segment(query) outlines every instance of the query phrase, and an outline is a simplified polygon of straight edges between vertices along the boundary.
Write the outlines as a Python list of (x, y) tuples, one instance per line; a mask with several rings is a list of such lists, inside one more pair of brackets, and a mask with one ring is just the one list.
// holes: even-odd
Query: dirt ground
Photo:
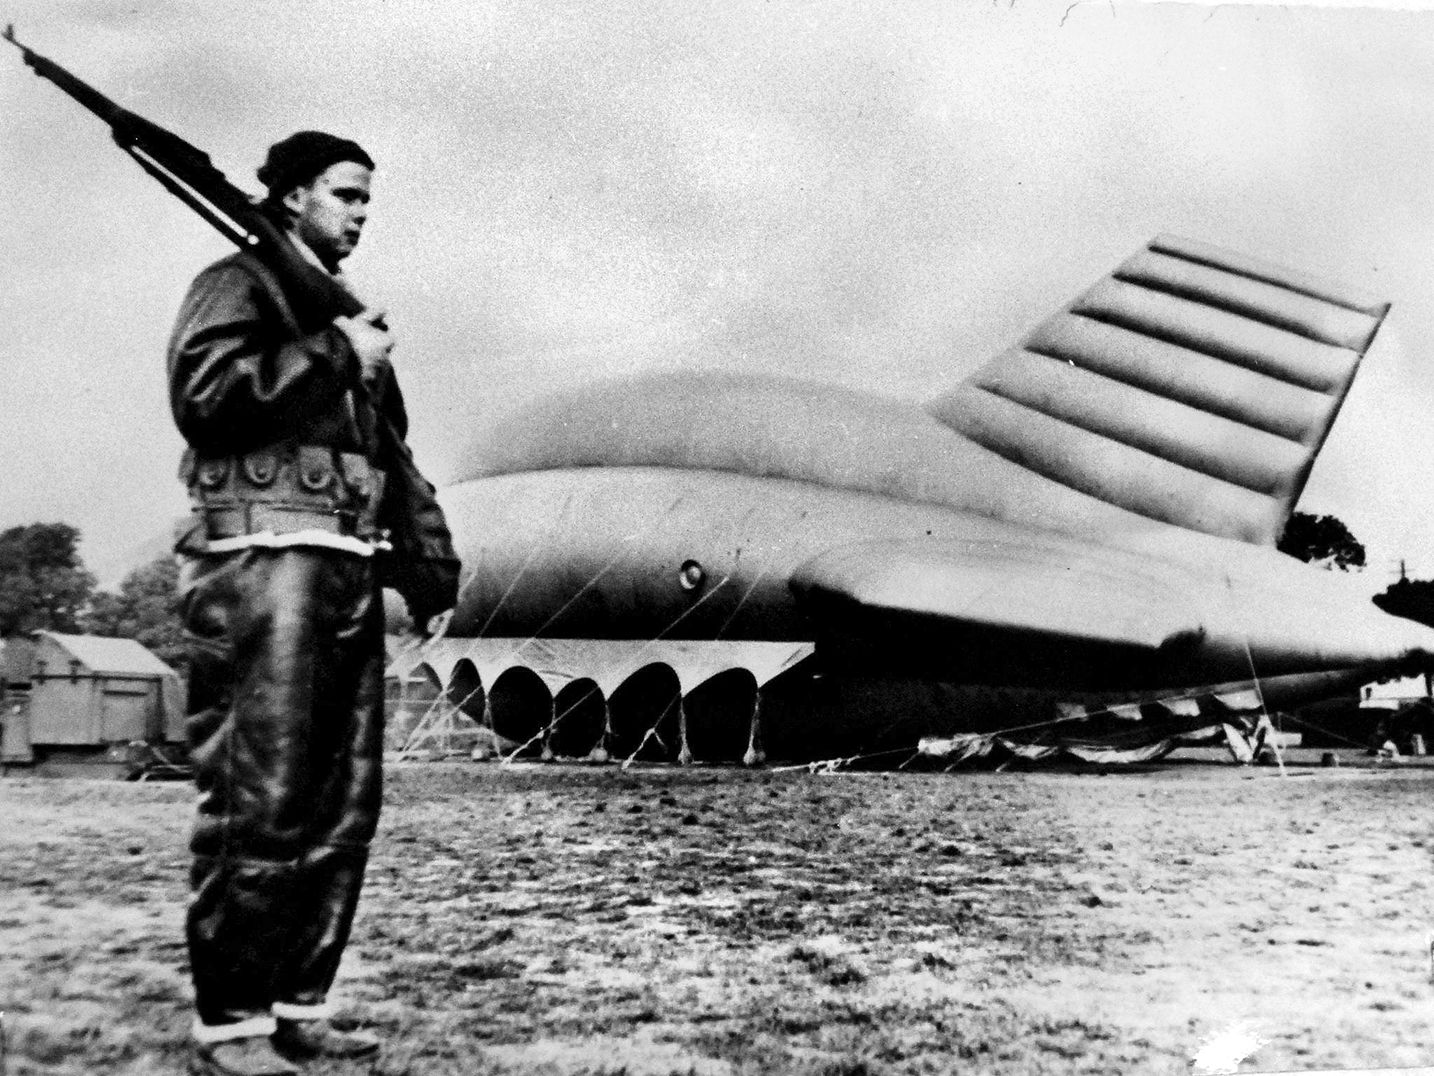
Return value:
[[(1427, 933), (1434, 924), (1428, 817), (1434, 767), (1250, 768), (1195, 761), (1114, 772), (830, 773), (447, 763), (391, 766), (384, 820), (338, 995), (343, 1016), (388, 1038), (377, 1073), (682, 1074), (1109, 1073), (1201, 1071), (1241, 1071), (1434, 1065), (1434, 1000)], [(5, 1013), (8, 1073), (182, 1073), (189, 992), (181, 935), (191, 791), (184, 786), (12, 777), (0, 778), (0, 1009)]]

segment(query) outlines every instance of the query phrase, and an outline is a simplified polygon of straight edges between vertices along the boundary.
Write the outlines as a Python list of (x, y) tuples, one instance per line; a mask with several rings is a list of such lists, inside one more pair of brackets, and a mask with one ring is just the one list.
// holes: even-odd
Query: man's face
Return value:
[(284, 197), (284, 204), (295, 214), (294, 227), (300, 237), (327, 266), (333, 268), (353, 251), (359, 240), (366, 218), (370, 192), (371, 170), (358, 163), (345, 161), (334, 164), (308, 184), (297, 188)]

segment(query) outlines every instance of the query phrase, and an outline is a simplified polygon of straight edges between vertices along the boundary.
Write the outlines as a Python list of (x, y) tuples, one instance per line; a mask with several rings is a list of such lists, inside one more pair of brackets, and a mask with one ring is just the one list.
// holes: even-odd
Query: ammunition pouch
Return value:
[(385, 483), (384, 472), (373, 467), (364, 456), (324, 447), (281, 444), (234, 457), (200, 457), (186, 451), (180, 477), (186, 482), (196, 511), (203, 517), (205, 537), (215, 540), (268, 532), (280, 535), (311, 530), (375, 541), (383, 538), (377, 520)]

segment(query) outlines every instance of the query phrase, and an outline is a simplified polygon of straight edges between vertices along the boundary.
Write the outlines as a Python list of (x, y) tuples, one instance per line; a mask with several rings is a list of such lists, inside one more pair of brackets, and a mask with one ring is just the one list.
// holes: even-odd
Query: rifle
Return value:
[[(39, 76), (49, 80), (109, 126), (115, 142), (149, 174), (240, 249), (250, 251), (276, 274), (285, 293), (300, 306), (324, 312), (326, 321), (336, 316), (356, 316), (364, 310), (363, 304), (339, 282), (305, 259), (257, 201), (228, 181), (207, 154), (175, 134), (122, 107), (57, 64), (18, 42), (11, 23), (1, 36), (21, 50), (24, 62)], [(399, 590), (411, 606), (435, 612), (452, 606), (457, 591), (457, 564), (446, 523), (433, 495), (435, 491), (418, 470), (404, 441), (388, 416), (375, 406), (374, 452), (389, 475), (384, 501), (393, 508), (384, 513), (392, 530), (393, 560), (387, 567), (388, 584)], [(369, 392), (357, 375), (349, 388), (362, 400)]]

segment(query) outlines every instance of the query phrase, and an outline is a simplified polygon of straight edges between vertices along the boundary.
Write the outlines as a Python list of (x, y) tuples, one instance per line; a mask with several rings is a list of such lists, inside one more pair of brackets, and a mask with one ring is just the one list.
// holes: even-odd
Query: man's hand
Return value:
[(454, 611), (452, 608), (425, 618), (421, 621), (411, 618), (409, 624), (403, 633), (407, 640), (406, 648), (429, 645), (442, 639), (446, 636)]
[(451, 608), (429, 618), (421, 630), (426, 641), (435, 642), (443, 638), (446, 634), (455, 610)]
[(347, 338), (361, 366), (361, 375), (366, 384), (376, 384), (390, 369), (390, 355), (395, 342), (393, 336), (381, 326), (384, 316), (382, 311), (370, 308), (353, 317), (336, 317), (333, 323)]

